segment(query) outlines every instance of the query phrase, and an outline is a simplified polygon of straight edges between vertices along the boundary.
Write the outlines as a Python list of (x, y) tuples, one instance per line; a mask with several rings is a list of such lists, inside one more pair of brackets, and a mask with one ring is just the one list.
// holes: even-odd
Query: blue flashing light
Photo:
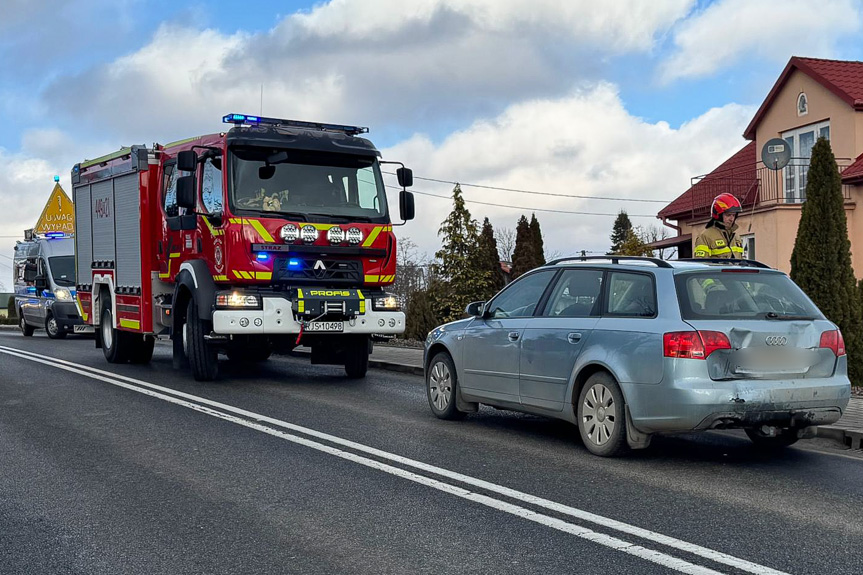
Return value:
[(66, 237), (64, 232), (48, 232), (45, 234), (48, 239), (57, 239)]
[(292, 258), (290, 258), (288, 264), (288, 269), (293, 270), (297, 270), (301, 269), (302, 265), (302, 261), (298, 259)]
[(59, 183), (60, 179), (58, 175), (55, 175), (54, 177), (54, 181), (57, 183)]
[(259, 261), (266, 262), (269, 258), (269, 254), (265, 253), (258, 253), (255, 258)]

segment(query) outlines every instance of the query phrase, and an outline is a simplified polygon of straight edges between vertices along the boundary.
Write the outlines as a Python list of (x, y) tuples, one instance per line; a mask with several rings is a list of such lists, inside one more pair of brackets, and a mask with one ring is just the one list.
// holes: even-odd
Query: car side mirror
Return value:
[(177, 169), (189, 172), (194, 172), (197, 170), (198, 158), (197, 153), (191, 150), (178, 152), (177, 159)]
[(404, 188), (413, 186), (413, 179), (412, 170), (408, 168), (403, 167), (397, 169), (396, 172), (398, 183)]
[(191, 176), (184, 176), (177, 179), (177, 192), (176, 201), (178, 206), (184, 208), (191, 210), (194, 210), (196, 206), (195, 177), (190, 175)]
[(404, 221), (412, 220), (415, 216), (415, 208), (414, 197), (412, 193), (402, 189), (399, 196), (400, 212), (401, 219)]
[(465, 313), (469, 316), (478, 317), (482, 317), (484, 309), (485, 302), (481, 301), (475, 301), (467, 305), (465, 309)]

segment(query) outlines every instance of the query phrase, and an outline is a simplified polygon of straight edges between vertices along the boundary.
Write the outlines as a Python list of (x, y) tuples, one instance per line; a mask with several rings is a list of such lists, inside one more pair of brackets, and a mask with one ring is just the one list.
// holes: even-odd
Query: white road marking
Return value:
[(530, 504), (638, 537), (757, 575), (790, 575), (784, 572), (678, 539), (492, 483), (397, 455), (325, 433), (207, 399), (95, 368), (18, 349), (0, 346), (0, 352), (85, 376), (169, 402), (259, 431), (455, 495), (556, 529), (685, 573), (700, 575), (712, 575), (719, 572), (683, 560), (673, 556), (646, 548), (499, 500), (374, 460), (370, 459), (266, 426), (265, 423), (324, 440), (335, 444), (466, 484)]

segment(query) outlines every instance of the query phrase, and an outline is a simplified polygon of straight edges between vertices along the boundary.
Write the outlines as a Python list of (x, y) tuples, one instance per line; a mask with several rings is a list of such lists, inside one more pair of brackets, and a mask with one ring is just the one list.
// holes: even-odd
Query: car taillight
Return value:
[(824, 348), (831, 349), (837, 357), (846, 355), (845, 343), (840, 330), (832, 330), (823, 332), (820, 339), (820, 348)]
[(731, 349), (730, 341), (724, 333), (713, 331), (688, 331), (684, 332), (672, 332), (664, 334), (664, 356), (673, 358), (706, 359), (715, 351), (721, 349)]

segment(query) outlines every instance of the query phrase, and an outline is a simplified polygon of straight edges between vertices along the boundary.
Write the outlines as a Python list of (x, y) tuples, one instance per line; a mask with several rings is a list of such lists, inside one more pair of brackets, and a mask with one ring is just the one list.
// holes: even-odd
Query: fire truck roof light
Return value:
[(346, 125), (321, 123), (254, 116), (243, 114), (229, 114), (223, 117), (223, 123), (231, 123), (236, 125), (263, 124), (277, 126), (282, 126), (304, 128), (322, 131), (339, 132), (352, 136), (369, 132), (368, 127), (362, 127)]

